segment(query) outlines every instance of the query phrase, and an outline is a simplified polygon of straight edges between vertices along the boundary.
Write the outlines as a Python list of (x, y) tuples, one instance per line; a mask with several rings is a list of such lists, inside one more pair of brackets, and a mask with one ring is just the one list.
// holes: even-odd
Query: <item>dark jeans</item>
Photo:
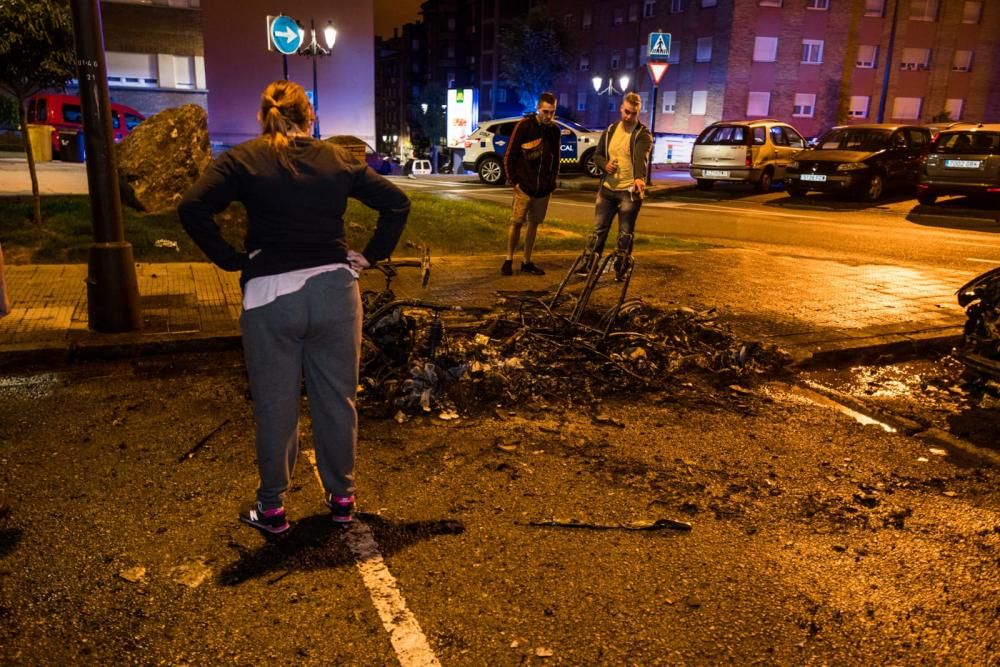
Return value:
[[(601, 186), (598, 190), (596, 201), (594, 232), (597, 238), (595, 250), (598, 254), (602, 254), (614, 216), (618, 214), (619, 226), (619, 236), (626, 234), (634, 234), (636, 220), (643, 201), (630, 191), (613, 191)], [(631, 251), (631, 244), (628, 250)]]

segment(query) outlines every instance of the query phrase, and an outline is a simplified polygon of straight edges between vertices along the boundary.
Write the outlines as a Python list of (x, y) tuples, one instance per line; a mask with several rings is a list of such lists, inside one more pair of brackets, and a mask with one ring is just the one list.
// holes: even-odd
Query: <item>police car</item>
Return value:
[[(465, 154), (463, 160), (463, 168), (476, 171), (482, 182), (491, 185), (503, 185), (506, 181), (503, 157), (509, 144), (509, 140), (515, 126), (523, 117), (515, 117), (482, 122), (476, 131), (465, 140)], [(554, 122), (558, 125), (561, 131), (561, 151), (560, 155), (561, 171), (572, 171), (581, 170), (593, 177), (598, 177), (602, 174), (593, 161), (593, 154), (602, 132), (590, 130), (568, 119), (556, 118)]]

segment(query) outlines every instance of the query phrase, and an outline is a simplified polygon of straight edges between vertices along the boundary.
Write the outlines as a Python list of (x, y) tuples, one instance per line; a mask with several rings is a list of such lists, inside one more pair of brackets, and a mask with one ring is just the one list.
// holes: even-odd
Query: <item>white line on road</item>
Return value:
[(944, 241), (945, 244), (954, 245), (966, 246), (979, 247), (984, 247), (992, 249), (995, 249), (997, 246), (996, 242), (991, 243), (973, 242), (951, 241)]
[(995, 259), (973, 258), (967, 258), (967, 262), (968, 261), (979, 263), (991, 264), (996, 265), (1000, 265), (1000, 259)]
[[(402, 667), (441, 667), (414, 615), (410, 612), (393, 576), (386, 566), (370, 528), (357, 519), (348, 526), (345, 541), (355, 558), (357, 568), (370, 595), (374, 606), (387, 632), (398, 659)], [(316, 463), (314, 450), (304, 450), (304, 454), (310, 462), (322, 488)]]

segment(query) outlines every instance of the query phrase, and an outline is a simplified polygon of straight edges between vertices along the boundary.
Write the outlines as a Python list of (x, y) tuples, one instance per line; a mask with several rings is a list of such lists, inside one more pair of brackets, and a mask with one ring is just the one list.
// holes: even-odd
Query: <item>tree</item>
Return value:
[(13, 98), (17, 104), (19, 121), (32, 184), (34, 203), (34, 223), (41, 224), (40, 197), (36, 169), (28, 135), (26, 110), (28, 99), (43, 90), (63, 88), (75, 75), (74, 37), (71, 18), (67, 5), (57, 0), (0, 0), (0, 90)]
[(526, 110), (534, 109), (538, 96), (543, 92), (552, 90), (556, 78), (568, 70), (572, 49), (571, 38), (563, 23), (539, 10), (533, 10), (527, 16), (517, 19), (504, 29), (500, 39), (503, 66), (508, 81), (517, 88), (520, 101)]
[(436, 174), (437, 168), (438, 153), (442, 137), (446, 136), (447, 126), (446, 110), (447, 98), (446, 89), (436, 82), (429, 82), (423, 86), (411, 110), (410, 117), (413, 122), (430, 143), (432, 169)]

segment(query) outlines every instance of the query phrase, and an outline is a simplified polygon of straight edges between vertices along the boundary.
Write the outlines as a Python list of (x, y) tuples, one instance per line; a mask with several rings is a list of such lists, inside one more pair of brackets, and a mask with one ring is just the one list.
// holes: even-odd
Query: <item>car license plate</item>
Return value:
[(730, 178), (730, 172), (723, 170), (704, 170), (703, 173), (704, 177), (725, 178)]
[(826, 175), (820, 174), (801, 174), (800, 176), (801, 180), (806, 181), (825, 182), (827, 179)]
[(981, 161), (977, 160), (958, 160), (950, 159), (944, 161), (946, 168), (976, 169), (981, 167)]

